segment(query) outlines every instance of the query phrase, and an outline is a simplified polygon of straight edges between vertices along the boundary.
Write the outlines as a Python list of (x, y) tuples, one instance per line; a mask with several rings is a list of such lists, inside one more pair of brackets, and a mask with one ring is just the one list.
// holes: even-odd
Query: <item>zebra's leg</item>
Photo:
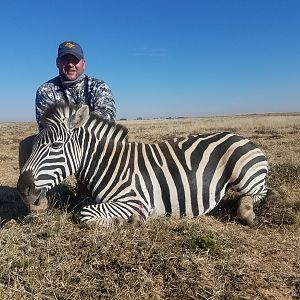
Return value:
[(127, 202), (117, 201), (105, 202), (97, 204), (89, 205), (83, 207), (80, 212), (80, 221), (84, 223), (90, 224), (94, 223), (101, 226), (108, 227), (108, 228), (127, 223), (133, 224), (133, 226), (139, 226), (145, 222), (149, 214), (148, 209), (138, 200), (134, 200), (130, 201), (125, 201)]

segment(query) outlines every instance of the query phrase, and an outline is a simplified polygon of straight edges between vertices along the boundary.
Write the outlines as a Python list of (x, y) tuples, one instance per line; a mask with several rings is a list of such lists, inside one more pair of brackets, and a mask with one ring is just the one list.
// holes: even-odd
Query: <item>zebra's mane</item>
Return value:
[[(117, 134), (117, 133), (121, 132), (121, 134), (120, 139), (125, 138), (128, 140), (128, 129), (124, 126), (113, 121), (107, 120), (103, 118), (97, 114), (93, 112), (91, 113), (90, 114), (89, 121), (93, 121), (94, 120), (96, 121), (95, 124), (100, 124), (98, 123), (106, 124), (108, 128), (108, 129), (106, 132), (112, 131), (111, 130)], [(88, 121), (87, 123), (89, 123)]]
[(60, 123), (64, 123), (66, 119), (67, 119), (73, 114), (71, 113), (75, 112), (78, 108), (79, 107), (73, 104), (59, 102), (55, 102), (57, 103), (50, 104), (48, 108), (46, 110), (41, 119), (40, 124), (42, 128), (46, 128), (54, 124)]
[[(46, 128), (54, 124), (65, 123), (65, 120), (70, 118), (71, 116), (80, 106), (74, 104), (58, 102), (49, 106), (49, 107), (45, 112), (41, 120), (40, 124), (42, 128)], [(117, 133), (122, 131), (122, 137), (127, 137), (128, 133), (128, 129), (124, 126), (120, 124), (117, 124), (113, 121), (107, 120), (92, 112), (89, 116), (87, 123), (94, 121), (96, 121), (95, 124), (103, 123), (106, 124), (109, 130), (107, 131), (112, 130)]]

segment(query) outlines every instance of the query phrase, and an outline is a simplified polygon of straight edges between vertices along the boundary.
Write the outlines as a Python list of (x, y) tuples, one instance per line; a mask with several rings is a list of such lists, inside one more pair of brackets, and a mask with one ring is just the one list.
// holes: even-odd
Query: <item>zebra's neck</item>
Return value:
[[(128, 156), (128, 152), (130, 147), (127, 141), (127, 131), (121, 126), (116, 125), (113, 123), (103, 120), (99, 122), (99, 118), (93, 118), (85, 124), (85, 126), (78, 131), (78, 136), (79, 144), (81, 147), (82, 156), (80, 166), (76, 174), (80, 181), (84, 183), (88, 189), (93, 194), (99, 194), (111, 180), (117, 176), (113, 171), (116, 167), (121, 165), (126, 156)], [(123, 165), (123, 169), (129, 167), (124, 165)], [(122, 174), (118, 174), (119, 177)]]

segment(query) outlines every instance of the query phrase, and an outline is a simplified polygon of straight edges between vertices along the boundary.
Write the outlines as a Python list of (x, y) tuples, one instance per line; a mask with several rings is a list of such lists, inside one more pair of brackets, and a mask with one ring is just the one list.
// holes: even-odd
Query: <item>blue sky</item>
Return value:
[(300, 1), (296, 0), (158, 0), (62, 1), (21, 0), (1, 2), (0, 21), (1, 45), (0, 50), (2, 71), (0, 75), (1, 88), (0, 99), (2, 108), (0, 112), (0, 122), (17, 121), (35, 121), (34, 105), (36, 89), (44, 82), (56, 76), (57, 72), (55, 62), (58, 44), (65, 40), (74, 40), (83, 46), (87, 63), (86, 74), (102, 79), (110, 85), (116, 100), (118, 118), (181, 116), (225, 115), (244, 113), (280, 112), (300, 111)]

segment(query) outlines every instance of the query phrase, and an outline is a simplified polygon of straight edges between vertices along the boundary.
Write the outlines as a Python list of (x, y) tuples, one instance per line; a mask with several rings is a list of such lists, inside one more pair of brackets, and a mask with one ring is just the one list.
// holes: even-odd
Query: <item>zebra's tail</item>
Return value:
[(265, 186), (263, 186), (261, 190), (257, 194), (251, 195), (254, 201), (254, 203), (259, 205), (268, 202), (274, 202), (280, 200), (281, 196), (280, 193), (272, 188)]
[(254, 202), (255, 203), (259, 203), (265, 200), (268, 196), (269, 191), (271, 191), (270, 187), (269, 189), (265, 184), (261, 186), (261, 188), (258, 193), (256, 193), (253, 195), (252, 195)]

